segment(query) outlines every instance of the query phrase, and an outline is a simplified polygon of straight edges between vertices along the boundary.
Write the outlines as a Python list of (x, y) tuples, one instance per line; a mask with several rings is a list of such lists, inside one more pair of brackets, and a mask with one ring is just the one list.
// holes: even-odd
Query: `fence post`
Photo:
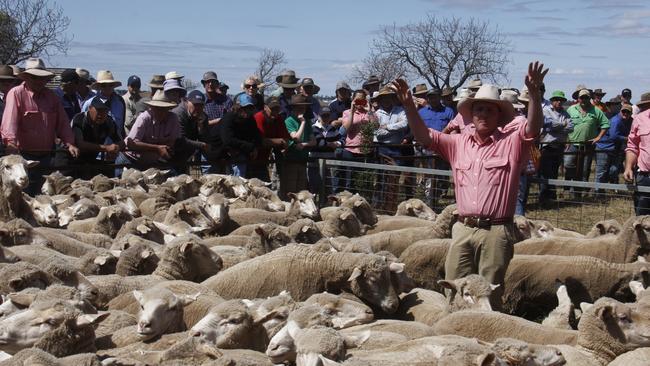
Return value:
[(321, 178), (321, 185), (319, 189), (319, 208), (324, 207), (327, 202), (327, 182), (330, 177), (327, 176), (327, 165), (325, 159), (318, 159)]

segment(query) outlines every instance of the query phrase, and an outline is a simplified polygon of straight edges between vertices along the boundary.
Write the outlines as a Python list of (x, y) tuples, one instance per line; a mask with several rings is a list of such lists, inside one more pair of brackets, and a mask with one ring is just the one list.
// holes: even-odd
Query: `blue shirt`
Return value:
[(610, 127), (600, 140), (596, 144), (596, 150), (603, 150), (611, 151), (616, 150), (622, 150), (626, 146), (625, 141), (630, 132), (631, 126), (633, 119), (631, 118), (626, 121), (621, 118), (621, 114), (619, 113), (610, 118)]
[(76, 92), (74, 97), (70, 98), (64, 94), (64, 91), (59, 87), (53, 90), (57, 96), (61, 99), (64, 109), (69, 119), (72, 120), (75, 115), (81, 112), (81, 109), (79, 101), (80, 97)]
[[(123, 98), (114, 92), (111, 96), (110, 100), (104, 96), (98, 93), (96, 97), (100, 98), (103, 101), (110, 106), (109, 113), (115, 123), (118, 131), (118, 135), (123, 138), (125, 137), (124, 120), (125, 119), (126, 107)], [(87, 112), (93, 99), (92, 97), (84, 102), (82, 108), (82, 112)]]
[(441, 132), (454, 117), (455, 115), (454, 111), (452, 108), (443, 105), (439, 108), (435, 109), (430, 106), (427, 106), (420, 109), (419, 113), (425, 124), (429, 128)]

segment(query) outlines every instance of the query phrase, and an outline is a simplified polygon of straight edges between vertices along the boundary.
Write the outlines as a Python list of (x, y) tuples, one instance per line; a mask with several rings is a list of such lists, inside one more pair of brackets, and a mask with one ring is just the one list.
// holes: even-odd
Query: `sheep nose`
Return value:
[(138, 326), (142, 329), (144, 329), (150, 327), (151, 323), (152, 322), (146, 321), (140, 321), (138, 324)]
[(202, 337), (204, 333), (199, 330), (192, 330), (190, 333), (192, 337)]

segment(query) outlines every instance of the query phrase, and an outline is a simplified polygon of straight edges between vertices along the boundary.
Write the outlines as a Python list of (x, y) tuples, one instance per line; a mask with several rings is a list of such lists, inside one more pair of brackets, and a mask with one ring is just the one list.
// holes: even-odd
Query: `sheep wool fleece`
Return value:
[(505, 274), (509, 263), (513, 256), (513, 246), (516, 241), (514, 224), (494, 225), (489, 229), (471, 228), (462, 223), (458, 222), (452, 226), (452, 242), (445, 263), (445, 280), (453, 280), (477, 273), (482, 276), (490, 283), (501, 285), (492, 292), (490, 300), (494, 309), (501, 309)]

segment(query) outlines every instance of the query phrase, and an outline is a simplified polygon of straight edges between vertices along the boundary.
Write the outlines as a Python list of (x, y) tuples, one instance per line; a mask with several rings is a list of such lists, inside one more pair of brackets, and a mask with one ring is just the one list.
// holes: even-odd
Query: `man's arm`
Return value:
[(16, 141), (18, 126), (18, 121), (20, 117), (16, 94), (11, 91), (6, 96), (4, 112), (3, 112), (0, 132), (3, 141), (9, 149), (9, 153), (17, 152)]
[(542, 100), (540, 88), (543, 83), (543, 79), (549, 70), (544, 68), (543, 64), (537, 61), (529, 64), (528, 73), (525, 79), (525, 84), (529, 92), (529, 97), (527, 122), (525, 134), (526, 138), (533, 138), (539, 135), (543, 124)]
[(408, 124), (417, 142), (424, 146), (431, 146), (432, 142), (429, 132), (417, 109), (410, 90), (405, 81), (401, 79), (398, 79), (391, 83), (390, 87), (397, 93), (398, 98), (404, 107)]
[(623, 176), (624, 178), (627, 182), (632, 182), (634, 179), (634, 172), (633, 170), (637, 163), (638, 158), (636, 154), (637, 153), (635, 153), (631, 151), (626, 151), (625, 168)]

